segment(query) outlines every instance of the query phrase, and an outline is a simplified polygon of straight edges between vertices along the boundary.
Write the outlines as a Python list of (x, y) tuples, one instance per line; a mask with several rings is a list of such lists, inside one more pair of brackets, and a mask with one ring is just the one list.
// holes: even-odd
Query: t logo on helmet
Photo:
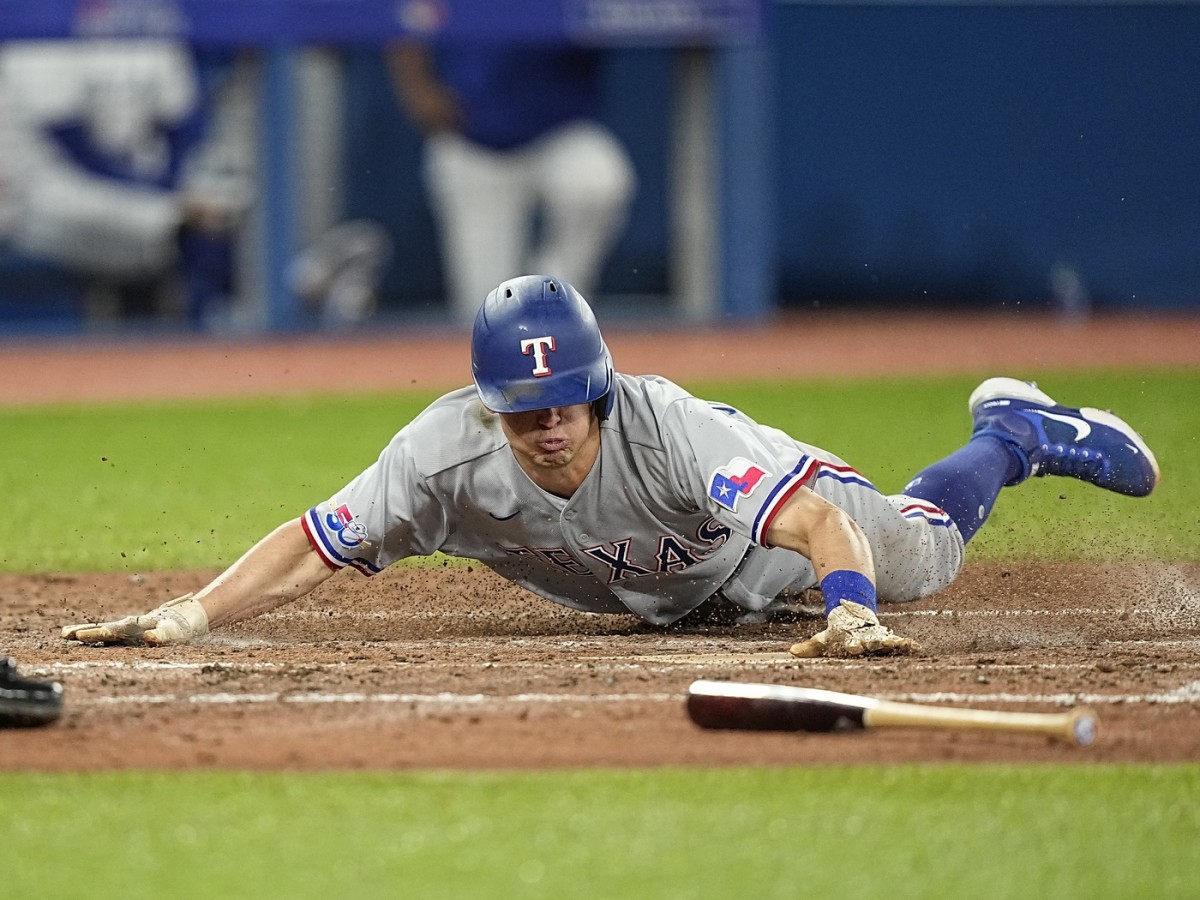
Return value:
[(556, 350), (555, 339), (552, 335), (522, 340), (520, 346), (523, 355), (533, 355), (535, 363), (532, 373), (536, 378), (551, 375), (552, 371), (547, 362), (547, 352)]

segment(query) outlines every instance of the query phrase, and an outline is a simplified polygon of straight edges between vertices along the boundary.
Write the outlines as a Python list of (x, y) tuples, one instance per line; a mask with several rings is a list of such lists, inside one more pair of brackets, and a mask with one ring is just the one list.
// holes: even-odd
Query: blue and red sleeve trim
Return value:
[(877, 490), (871, 482), (851, 467), (827, 462), (804, 455), (790, 473), (784, 477), (766, 497), (752, 526), (752, 539), (761, 546), (768, 546), (765, 536), (778, 513), (801, 486), (811, 487), (818, 478), (832, 478), (845, 484), (858, 484), (873, 490)]
[(366, 560), (345, 555), (340, 551), (321, 524), (320, 515), (317, 507), (312, 507), (301, 519), (301, 525), (313, 549), (327, 566), (336, 571), (349, 565), (368, 575), (378, 574), (382, 569)]

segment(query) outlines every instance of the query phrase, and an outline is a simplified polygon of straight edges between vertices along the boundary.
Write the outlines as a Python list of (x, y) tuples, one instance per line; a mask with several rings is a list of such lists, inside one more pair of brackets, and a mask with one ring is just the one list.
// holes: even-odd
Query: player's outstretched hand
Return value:
[(920, 651), (919, 645), (910, 639), (897, 635), (885, 626), (880, 624), (875, 613), (866, 606), (843, 599), (840, 605), (829, 613), (827, 619), (827, 628), (812, 637), (790, 647), (791, 654), (800, 658), (831, 657), (851, 657), (868, 655), (904, 654)]
[(126, 617), (115, 621), (67, 626), (62, 629), (62, 637), (67, 640), (74, 640), (89, 644), (161, 645), (185, 642), (203, 635), (208, 632), (208, 617), (201, 603), (189, 593), (164, 604), (146, 614)]

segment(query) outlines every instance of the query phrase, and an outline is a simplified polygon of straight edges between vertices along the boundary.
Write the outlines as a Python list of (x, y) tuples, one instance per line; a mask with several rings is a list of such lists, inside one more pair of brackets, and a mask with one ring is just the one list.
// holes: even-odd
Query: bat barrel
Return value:
[(801, 731), (824, 732), (861, 729), (865, 726), (863, 709), (849, 709), (826, 704), (800, 704), (789, 700), (769, 697), (747, 698), (691, 694), (687, 697), (687, 711), (693, 721), (703, 728), (766, 731)]
[(776, 685), (698, 680), (691, 685), (687, 700), (687, 712), (694, 722), (702, 727), (716, 729), (825, 732), (841, 730), (860, 730), (865, 727), (864, 712), (879, 702), (869, 698), (816, 689)]

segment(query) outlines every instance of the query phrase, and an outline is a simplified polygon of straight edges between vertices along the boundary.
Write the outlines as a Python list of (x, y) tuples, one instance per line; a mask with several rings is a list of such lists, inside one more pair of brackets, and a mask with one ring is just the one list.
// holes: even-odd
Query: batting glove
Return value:
[(202, 604), (189, 593), (166, 603), (146, 614), (126, 617), (112, 622), (83, 624), (63, 627), (62, 634), (63, 639), (79, 641), (88, 644), (164, 645), (189, 641), (208, 632), (208, 616)]
[(790, 654), (801, 658), (832, 657), (852, 657), (868, 655), (904, 654), (920, 651), (919, 645), (910, 639), (898, 636), (888, 628), (880, 624), (874, 611), (861, 604), (844, 600), (829, 613), (827, 619), (827, 628), (810, 638), (790, 647)]

